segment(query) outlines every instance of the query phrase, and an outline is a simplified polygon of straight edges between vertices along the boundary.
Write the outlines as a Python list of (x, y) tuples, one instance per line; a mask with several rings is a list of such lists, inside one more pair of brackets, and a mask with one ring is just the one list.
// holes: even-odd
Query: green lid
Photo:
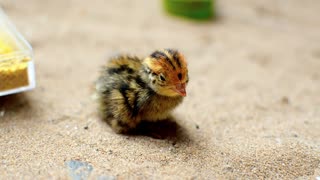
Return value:
[(210, 19), (214, 17), (214, 5), (213, 0), (163, 0), (163, 4), (166, 11), (171, 14), (188, 18), (199, 20), (206, 20)]

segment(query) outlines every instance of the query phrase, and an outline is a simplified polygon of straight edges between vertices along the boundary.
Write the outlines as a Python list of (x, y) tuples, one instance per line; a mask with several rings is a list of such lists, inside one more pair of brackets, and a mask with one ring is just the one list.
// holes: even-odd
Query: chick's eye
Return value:
[(165, 81), (165, 77), (162, 75), (160, 75), (160, 79), (161, 81)]

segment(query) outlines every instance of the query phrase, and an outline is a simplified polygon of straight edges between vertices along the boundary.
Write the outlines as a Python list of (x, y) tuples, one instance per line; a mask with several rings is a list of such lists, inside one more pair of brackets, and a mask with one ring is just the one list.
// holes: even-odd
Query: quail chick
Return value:
[(98, 96), (100, 116), (107, 122), (116, 133), (127, 133), (134, 129), (142, 120), (147, 121), (156, 121), (166, 119), (174, 108), (181, 103), (186, 95), (186, 86), (188, 82), (188, 73), (187, 64), (184, 57), (179, 51), (172, 49), (156, 50), (143, 60), (133, 56), (118, 56), (110, 59), (102, 69), (101, 73), (96, 85), (96, 89)]

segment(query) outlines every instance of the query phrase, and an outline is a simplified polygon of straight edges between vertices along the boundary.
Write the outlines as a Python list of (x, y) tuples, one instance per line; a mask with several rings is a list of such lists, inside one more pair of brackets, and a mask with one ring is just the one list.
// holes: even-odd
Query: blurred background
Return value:
[[(161, 177), (190, 179), (221, 178), (283, 178), (312, 177), (320, 176), (320, 50), (320, 21), (319, 16), (320, 0), (218, 0), (213, 3), (211, 8), (214, 17), (208, 20), (197, 20), (172, 15), (164, 10), (162, 1), (102, 0), (83, 1), (79, 0), (57, 0), (53, 1), (33, 0), (0, 0), (1, 7), (33, 47), (35, 55), (37, 86), (35, 90), (22, 94), (0, 98), (0, 146), (2, 166), (0, 170), (4, 177), (49, 177), (68, 177), (74, 173), (68, 162), (73, 160), (90, 164), (90, 177), (131, 178)], [(184, 53), (189, 64), (190, 82), (187, 90), (188, 97), (175, 113), (180, 128), (176, 137), (163, 140), (157, 140), (147, 137), (125, 137), (114, 134), (96, 115), (95, 105), (92, 99), (94, 83), (98, 75), (99, 70), (109, 56), (120, 53), (128, 53), (143, 57), (160, 48), (175, 48)]]

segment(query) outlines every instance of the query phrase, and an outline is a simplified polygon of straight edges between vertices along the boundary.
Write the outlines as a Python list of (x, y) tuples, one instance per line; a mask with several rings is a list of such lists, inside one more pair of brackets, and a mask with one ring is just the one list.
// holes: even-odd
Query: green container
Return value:
[(214, 17), (215, 16), (214, 11), (214, 0), (163, 0), (164, 9), (169, 13), (174, 15), (188, 18), (198, 20), (208, 20)]

